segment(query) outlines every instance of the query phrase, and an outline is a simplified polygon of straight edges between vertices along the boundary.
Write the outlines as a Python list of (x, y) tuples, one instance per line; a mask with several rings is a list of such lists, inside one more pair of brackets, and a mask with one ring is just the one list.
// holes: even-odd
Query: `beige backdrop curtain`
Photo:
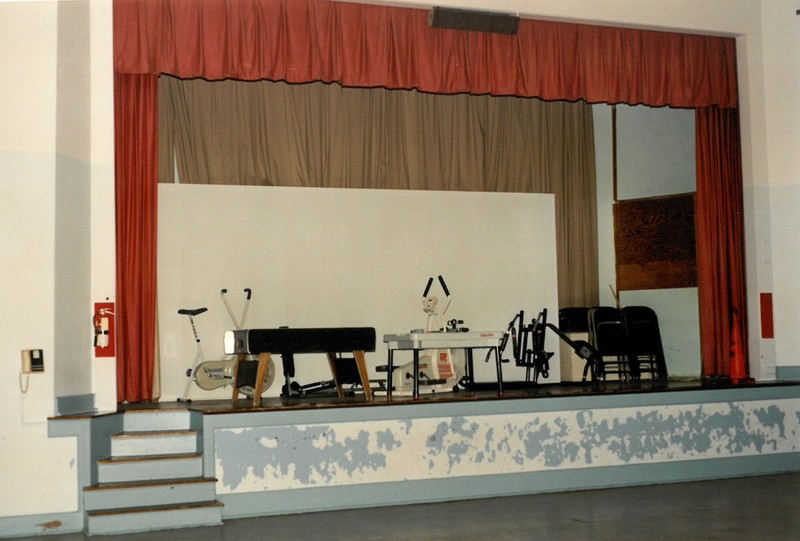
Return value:
[(485, 191), (556, 194), (559, 306), (595, 306), (598, 300), (595, 173), (592, 110), (586, 103), (548, 102), (533, 98), (430, 94), (404, 90), (345, 88), (336, 84), (308, 83), (184, 80), (162, 75), (159, 84), (160, 182), (175, 182), (175, 168), (181, 183)]

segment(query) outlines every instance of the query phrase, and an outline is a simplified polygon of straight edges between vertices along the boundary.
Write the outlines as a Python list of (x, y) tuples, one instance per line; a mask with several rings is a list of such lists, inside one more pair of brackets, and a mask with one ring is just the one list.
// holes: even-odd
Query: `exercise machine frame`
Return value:
[[(574, 351), (576, 355), (585, 361), (582, 380), (586, 382), (588, 376), (593, 384), (602, 379), (603, 371), (602, 359), (594, 347), (584, 340), (573, 340), (552, 323), (547, 322), (547, 309), (543, 309), (530, 323), (524, 323), (524, 310), (517, 313), (509, 324), (500, 345), (500, 355), (511, 341), (512, 355), (516, 366), (525, 367), (526, 371), (526, 382), (538, 383), (538, 377), (549, 378), (549, 361), (554, 353), (545, 351), (545, 332), (549, 328)], [(501, 362), (508, 363), (509, 359), (501, 359)], [(487, 353), (487, 363), (490, 358)]]

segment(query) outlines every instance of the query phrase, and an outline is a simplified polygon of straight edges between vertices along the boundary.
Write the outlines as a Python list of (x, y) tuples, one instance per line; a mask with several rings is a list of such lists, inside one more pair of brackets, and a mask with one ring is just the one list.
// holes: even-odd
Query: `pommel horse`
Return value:
[[(272, 353), (287, 356), (298, 354), (326, 353), (339, 397), (343, 399), (344, 393), (335, 362), (337, 353), (352, 353), (367, 401), (373, 399), (365, 361), (365, 351), (375, 351), (376, 333), (374, 328), (366, 327), (345, 327), (343, 328), (287, 328), (265, 329), (245, 329), (226, 331), (224, 335), (224, 343), (225, 353), (229, 355), (258, 355), (258, 367), (254, 385), (253, 404), (258, 405), (263, 391), (263, 383)], [(237, 399), (239, 394), (238, 385), (234, 383), (233, 400)], [(235, 373), (233, 381), (238, 381)]]

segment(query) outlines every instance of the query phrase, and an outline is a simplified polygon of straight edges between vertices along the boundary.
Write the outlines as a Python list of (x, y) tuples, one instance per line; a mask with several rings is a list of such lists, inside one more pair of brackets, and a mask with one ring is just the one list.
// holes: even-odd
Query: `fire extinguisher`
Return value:
[(96, 303), (93, 320), (95, 357), (115, 357), (114, 330), (114, 308), (113, 303), (108, 302), (106, 303)]

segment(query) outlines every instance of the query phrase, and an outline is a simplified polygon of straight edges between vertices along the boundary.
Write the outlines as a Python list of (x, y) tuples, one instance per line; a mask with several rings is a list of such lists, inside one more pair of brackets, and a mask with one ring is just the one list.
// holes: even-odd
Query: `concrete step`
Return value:
[(128, 432), (191, 429), (190, 423), (191, 416), (189, 411), (184, 409), (132, 409), (125, 411), (123, 418), (123, 431)]
[(87, 523), (86, 528), (88, 535), (129, 533), (165, 529), (218, 525), (222, 525), (222, 503), (218, 501), (207, 501), (173, 505), (162, 505), (91, 511), (86, 513)]
[(187, 453), (185, 454), (175, 454), (142, 456), (114, 457), (98, 460), (98, 483), (111, 483), (135, 481), (142, 481), (202, 477), (202, 455), (198, 453)]
[(115, 457), (150, 455), (183, 454), (196, 452), (198, 443), (197, 438), (197, 432), (192, 430), (160, 430), (154, 431), (123, 432), (111, 436), (111, 455)]
[(156, 505), (172, 505), (216, 500), (215, 484), (217, 479), (199, 477), (187, 479), (173, 479), (111, 483), (106, 483), (85, 487), (83, 491), (84, 507), (86, 511), (108, 510), (126, 508), (131, 508)]

